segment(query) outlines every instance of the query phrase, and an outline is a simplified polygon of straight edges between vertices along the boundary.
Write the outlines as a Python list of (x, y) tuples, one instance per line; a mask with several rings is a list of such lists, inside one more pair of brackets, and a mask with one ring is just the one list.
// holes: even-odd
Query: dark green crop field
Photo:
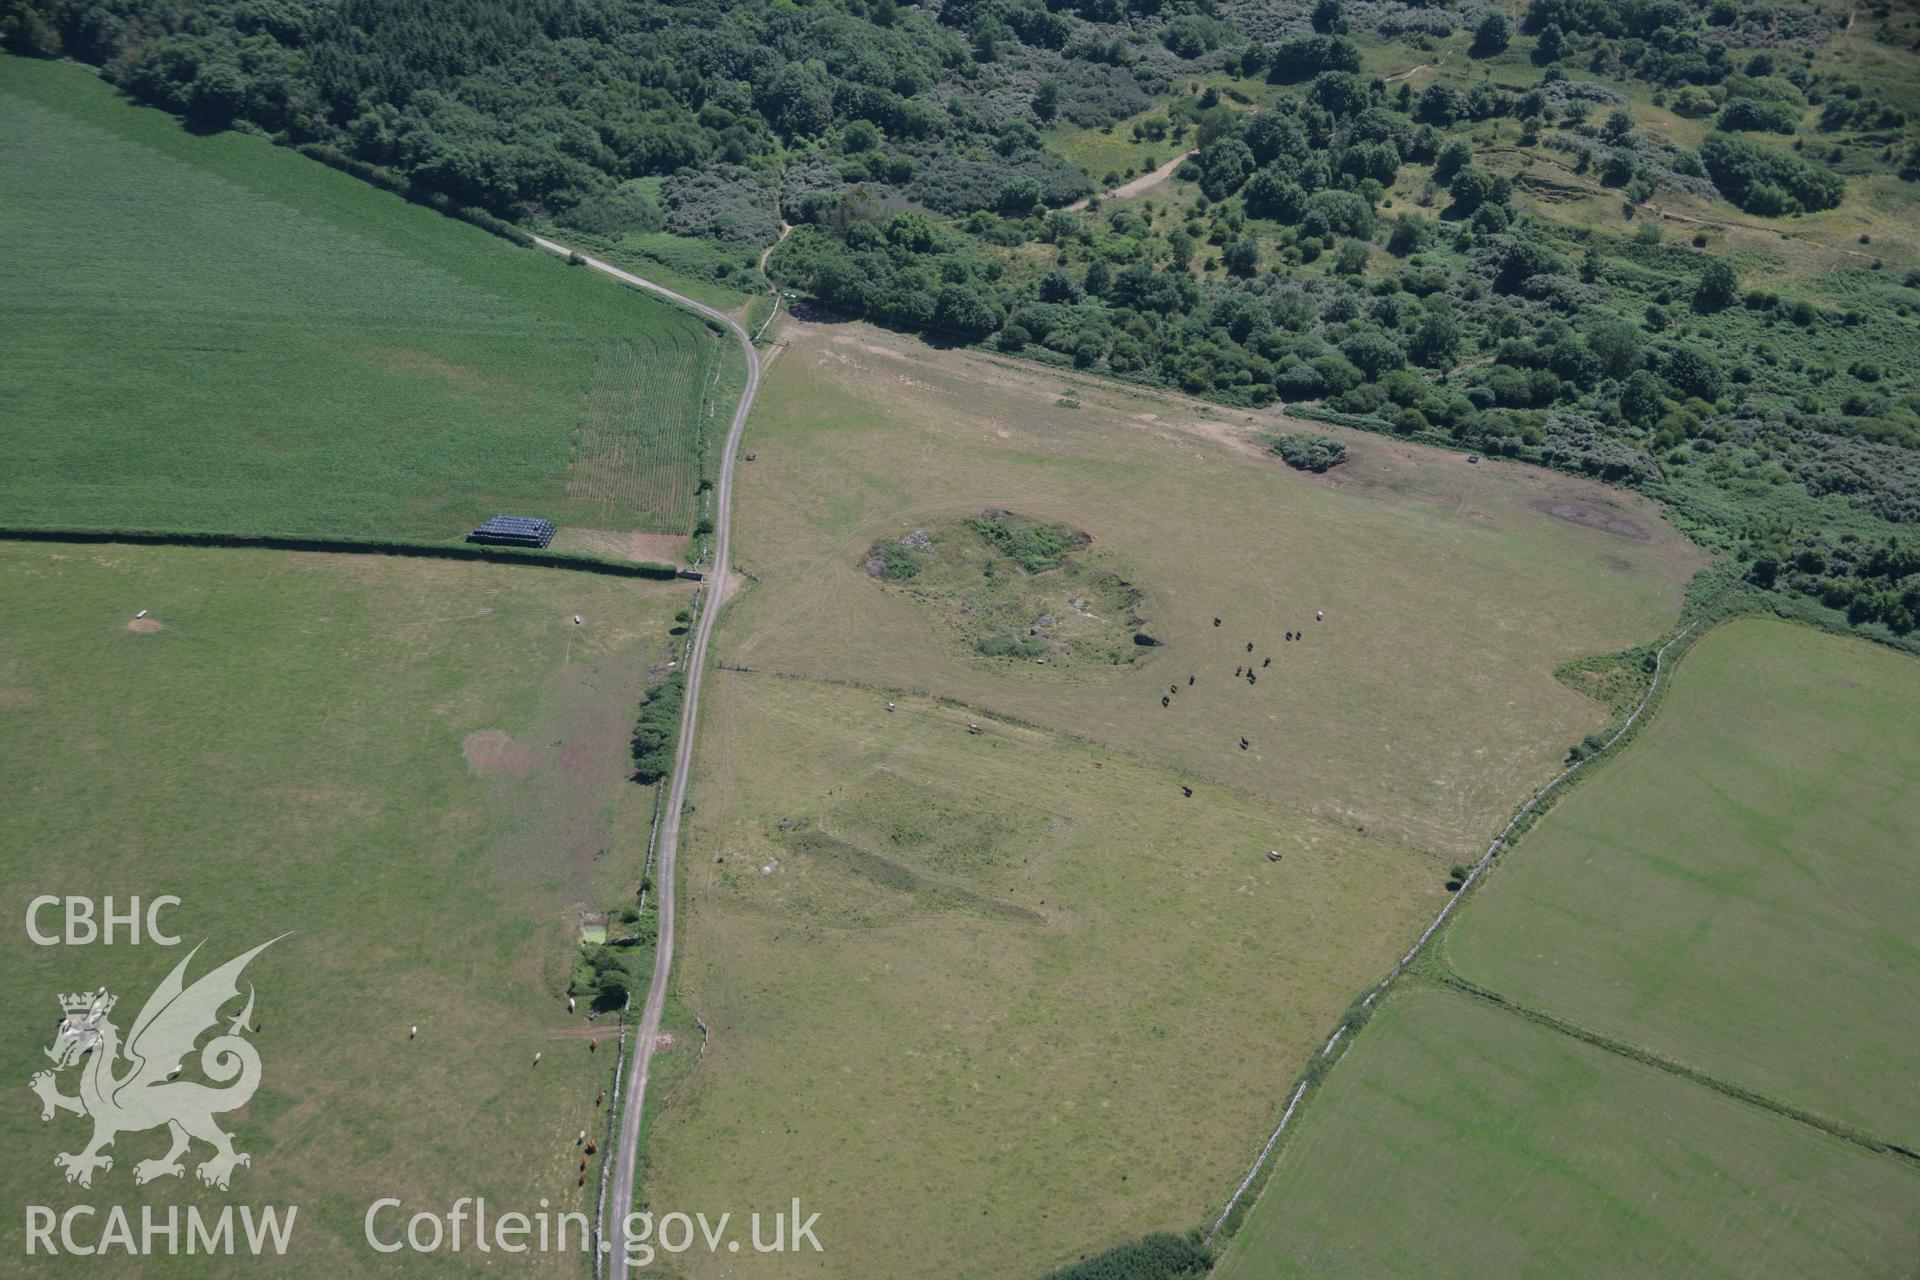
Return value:
[(1508, 1008), (1424, 981), (1392, 997), (1303, 1110), (1220, 1272), (1228, 1277), (1514, 1275), (1909, 1276), (1920, 1230), (1920, 1170), (1906, 1153), (1915, 1141), (1914, 1013), (1920, 992), (1912, 780), (1920, 764), (1911, 727), (1920, 711), (1920, 666), (1887, 648), (1774, 620), (1742, 620), (1720, 627), (1685, 655), (1649, 728), (1507, 854), (1441, 940), (1438, 963), (1509, 1003)]
[(1423, 987), (1395, 995), (1340, 1066), (1280, 1160), (1266, 1195), (1213, 1274), (1225, 1280), (1312, 1276), (1439, 1277), (1531, 1276), (1864, 1277), (1908, 1275), (1920, 1214), (1920, 1174), (1902, 1164), (1461, 996)]
[(0, 524), (454, 538), (495, 511), (527, 512), (580, 528), (686, 533), (700, 477), (700, 428), (721, 345), (701, 323), (249, 135), (194, 136), (162, 113), (129, 105), (82, 69), (7, 57), (0, 65), (0, 226), (10, 264), (0, 281)]
[(1446, 940), (1446, 958), (1463, 976), (1525, 1006), (1541, 1008), (1908, 1147), (1920, 1145), (1920, 1077), (1911, 1048), (1920, 1033), (1920, 880), (1914, 873), (1920, 830), (1912, 783), (1920, 773), (1920, 664), (1884, 648), (1776, 621), (1731, 623), (1704, 639), (1679, 667), (1672, 695), (1644, 736), (1592, 784), (1573, 794), (1497, 874)]

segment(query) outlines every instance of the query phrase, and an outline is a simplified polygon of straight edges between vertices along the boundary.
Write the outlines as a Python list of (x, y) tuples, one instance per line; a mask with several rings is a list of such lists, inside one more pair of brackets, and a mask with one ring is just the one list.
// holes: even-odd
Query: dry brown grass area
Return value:
[[(1309, 423), (1349, 444), (1350, 462), (1321, 478), (1294, 473), (1263, 453), (1255, 437), (1288, 421), (1279, 414), (1232, 411), (969, 353), (943, 351), (863, 325), (789, 324), (765, 403), (748, 430), (761, 459), (742, 475), (738, 563), (762, 581), (739, 599), (720, 641), (722, 658), (749, 666), (928, 691), (1155, 756), (1182, 770), (1454, 856), (1467, 850), (1601, 715), (1551, 677), (1558, 661), (1643, 641), (1665, 625), (1701, 555), (1645, 501), (1594, 482)], [(1001, 676), (951, 654), (911, 603), (878, 587), (858, 567), (872, 540), (994, 505), (1081, 527), (1158, 605), (1153, 631), (1169, 642), (1146, 662), (1089, 686), (1054, 680), (1044, 667)], [(1275, 663), (1256, 688), (1233, 680), (1248, 643)], [(1637, 539), (1597, 528), (1593, 512), (1646, 533)], [(1157, 704), (1171, 682), (1182, 688), (1167, 711)], [(1553, 509), (1589, 512), (1581, 522), (1554, 518)]]

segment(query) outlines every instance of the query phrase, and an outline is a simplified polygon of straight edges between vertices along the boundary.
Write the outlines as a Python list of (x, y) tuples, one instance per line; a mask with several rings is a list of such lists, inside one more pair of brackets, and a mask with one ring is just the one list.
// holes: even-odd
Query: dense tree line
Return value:
[[(590, 206), (588, 217), (604, 225), (606, 209), (595, 200), (626, 179), (722, 166), (749, 166), (771, 177), (782, 158), (854, 125), (874, 130), (864, 151), (883, 156), (887, 178), (920, 204), (949, 212), (996, 206), (1014, 179), (1032, 179), (1046, 201), (1065, 202), (1091, 189), (1085, 175), (1045, 151), (1029, 125), (1059, 119), (1097, 125), (1142, 111), (1188, 58), (1210, 56), (1232, 30), (1200, 12), (1201, 0), (1097, 0), (1048, 6), (1033, 0), (951, 0), (934, 11), (881, 0), (825, 0), (802, 6), (775, 0), (424, 0), (399, 6), (367, 0), (195, 0), (159, 8), (138, 0), (10, 0), (0, 18), (0, 38), (12, 50), (91, 61), (124, 90), (208, 128), (253, 127), (295, 143), (323, 143), (455, 202), (518, 218)], [(1010, 112), (1004, 99), (1008, 82), (1031, 83), (1028, 101)]]
[(1920, 542), (1895, 535), (1876, 543), (1847, 533), (1834, 538), (1814, 533), (1788, 537), (1760, 537), (1752, 543), (1749, 579), (1766, 588), (1788, 591), (1813, 598), (1846, 614), (1853, 624), (1876, 623), (1901, 636), (1920, 630)]

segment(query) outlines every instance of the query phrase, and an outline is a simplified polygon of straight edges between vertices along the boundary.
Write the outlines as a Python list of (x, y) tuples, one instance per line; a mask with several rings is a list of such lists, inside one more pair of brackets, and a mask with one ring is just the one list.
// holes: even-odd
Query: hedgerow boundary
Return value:
[[(1572, 763), (1523, 802), (1468, 872), (1461, 885), (1405, 954), (1379, 982), (1353, 1001), (1324, 1045), (1301, 1072), (1282, 1116), (1240, 1184), (1206, 1229), (1205, 1238), (1210, 1243), (1222, 1234), (1231, 1239), (1272, 1175), (1274, 1153), (1308, 1095), (1338, 1060), (1334, 1050), (1365, 1026), (1381, 999), (1424, 953), (1464, 899), (1479, 884), (1498, 856), (1528, 831), (1547, 810), (1542, 806), (1563, 796), (1590, 765), (1610, 757), (1631, 740), (1664, 698), (1668, 665), (1679, 660), (1703, 634), (1732, 617), (1769, 612), (1741, 582), (1726, 582), (1721, 573), (1709, 569), (1697, 578), (1682, 615), (1680, 628), (1654, 650), (1654, 666), (1646, 691), (1600, 747)], [(1703, 587), (1715, 591), (1706, 601), (1699, 598)]]
[(461, 543), (441, 543), (410, 539), (303, 536), (187, 531), (72, 528), (33, 526), (0, 526), (0, 540), (89, 544), (124, 544), (208, 548), (249, 548), (343, 554), (362, 554), (475, 561), (531, 567), (567, 569), (616, 576), (666, 580), (680, 576), (679, 567), (655, 562), (626, 561), (574, 553)]
[(1518, 1003), (1449, 972), (1435, 978), (1441, 986), (1493, 1006), (1509, 1014), (1756, 1107), (1767, 1110), (1874, 1153), (1890, 1156), (1920, 1168), (1920, 1153), (1853, 1125), (1831, 1118), (1794, 1103), (1721, 1078), (1641, 1046), (1608, 1035), (1561, 1016)]

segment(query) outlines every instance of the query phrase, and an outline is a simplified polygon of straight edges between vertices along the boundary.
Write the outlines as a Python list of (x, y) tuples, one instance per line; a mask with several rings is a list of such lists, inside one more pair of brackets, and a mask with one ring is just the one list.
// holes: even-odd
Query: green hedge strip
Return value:
[(671, 579), (679, 576), (679, 567), (655, 562), (631, 562), (596, 556), (468, 543), (441, 543), (410, 539), (299, 536), (188, 531), (10, 526), (0, 526), (0, 540), (274, 549), (279, 550), (371, 554), (477, 561), (574, 570), (652, 579)]

